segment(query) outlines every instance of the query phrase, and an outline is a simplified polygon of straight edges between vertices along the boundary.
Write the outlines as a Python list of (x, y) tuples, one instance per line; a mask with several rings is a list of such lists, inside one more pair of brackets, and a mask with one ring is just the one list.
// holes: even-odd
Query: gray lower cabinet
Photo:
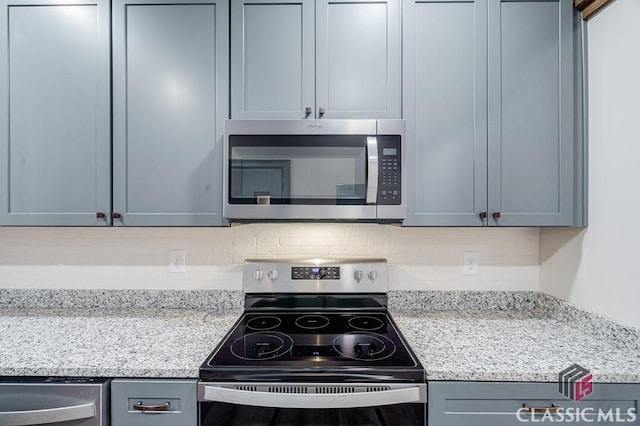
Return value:
[(349, 118), (401, 118), (401, 0), (237, 0), (231, 4), (231, 100), (232, 118), (243, 119)]
[(113, 0), (113, 209), (115, 226), (207, 226), (223, 224), (221, 208), (223, 122), (228, 116), (228, 45), (228, 0)]
[(513, 426), (527, 424), (619, 424), (640, 424), (638, 412), (640, 401), (640, 384), (593, 384), (593, 393), (579, 401), (574, 401), (561, 394), (557, 383), (495, 382), (428, 382), (428, 426)]
[(581, 174), (582, 136), (580, 129), (581, 107), (580, 25), (574, 26), (573, 0), (447, 0), (411, 0), (404, 3), (404, 67), (403, 108), (408, 130), (408, 217), (404, 225), (425, 226), (561, 226), (581, 225), (581, 202), (583, 178)]
[(111, 383), (111, 426), (194, 426), (198, 425), (197, 406), (197, 379), (173, 379), (114, 379)]
[(110, 165), (110, 2), (105, 0), (90, 0), (79, 2), (52, 0), (3, 0), (0, 7), (0, 155), (0, 225), (102, 226), (110, 224), (111, 196)]

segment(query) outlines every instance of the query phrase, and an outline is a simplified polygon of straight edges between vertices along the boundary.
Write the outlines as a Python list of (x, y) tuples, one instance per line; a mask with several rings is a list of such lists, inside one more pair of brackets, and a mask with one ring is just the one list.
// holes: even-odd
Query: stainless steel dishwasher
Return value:
[(68, 426), (74, 425), (91, 426), (109, 426), (109, 379), (79, 378), (4, 378), (0, 378), (0, 426), (11, 426), (61, 424)]

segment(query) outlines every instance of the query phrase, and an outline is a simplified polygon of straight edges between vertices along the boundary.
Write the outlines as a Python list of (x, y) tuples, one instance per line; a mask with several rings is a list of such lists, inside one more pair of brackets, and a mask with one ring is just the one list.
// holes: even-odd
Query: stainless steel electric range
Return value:
[(326, 261), (321, 260), (287, 261), (247, 260), (244, 266), (245, 311), (227, 335), (201, 367), (198, 394), (201, 426), (226, 425), (424, 425), (426, 413), (426, 386), (424, 370), (401, 334), (387, 309), (388, 271), (386, 260)]

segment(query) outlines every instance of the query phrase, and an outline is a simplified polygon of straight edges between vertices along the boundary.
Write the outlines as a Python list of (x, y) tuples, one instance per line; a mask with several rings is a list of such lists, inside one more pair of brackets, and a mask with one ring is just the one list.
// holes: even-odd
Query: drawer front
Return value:
[(197, 398), (196, 394), (197, 380), (113, 379), (111, 389), (111, 411), (112, 426), (197, 426)]
[(638, 414), (638, 403), (640, 399), (640, 385), (632, 384), (594, 384), (593, 393), (580, 401), (574, 401), (562, 396), (556, 383), (442, 382), (429, 382), (428, 422), (429, 426), (459, 426), (463, 425), (486, 426), (507, 426), (529, 424), (552, 424), (565, 423), (581, 425), (612, 424), (640, 425), (640, 418)]

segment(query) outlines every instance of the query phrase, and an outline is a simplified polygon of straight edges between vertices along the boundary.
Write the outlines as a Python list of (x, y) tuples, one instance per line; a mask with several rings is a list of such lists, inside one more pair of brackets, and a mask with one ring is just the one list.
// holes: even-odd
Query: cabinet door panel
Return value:
[(96, 212), (110, 212), (110, 168), (109, 17), (109, 3), (101, 1), (78, 4), (61, 4), (51, 1), (34, 3), (26, 1), (3, 2), (0, 20), (9, 24), (0, 37), (0, 52), (3, 62), (0, 78), (2, 82), (2, 111), (0, 120), (2, 160), (0, 166), (0, 175), (9, 177), (0, 184), (0, 225), (107, 225), (109, 220), (97, 218)]
[(553, 0), (539, 1), (510, 1), (490, 0), (489, 27), (489, 211), (501, 213), (499, 221), (490, 220), (490, 225), (571, 225), (573, 218), (573, 98), (572, 6), (570, 1)]
[[(445, 382), (433, 381), (428, 383), (429, 403), (428, 424), (442, 426), (460, 426), (472, 424), (476, 426), (515, 426), (529, 423), (558, 424), (567, 423), (583, 425), (613, 423), (616, 416), (625, 424), (638, 424), (637, 415), (628, 416), (628, 412), (638, 413), (640, 398), (640, 384), (610, 384), (594, 383), (593, 393), (579, 401), (573, 401), (559, 392), (558, 383), (514, 382)], [(544, 419), (542, 414), (531, 415), (523, 409), (525, 405), (545, 408), (554, 405), (561, 407), (562, 418), (558, 415), (547, 415)]]
[[(198, 411), (197, 402), (197, 380), (193, 379), (114, 379), (111, 383), (111, 424), (115, 426), (196, 426), (198, 422), (197, 415)], [(144, 412), (135, 409), (135, 405), (159, 406), (169, 404), (168, 411)]]
[(408, 215), (404, 225), (459, 226), (478, 226), (484, 224), (478, 214), (486, 209), (487, 192), (486, 173), (486, 0), (444, 2), (427, 0), (405, 2), (404, 55), (404, 111), (407, 122), (409, 182)]
[(227, 2), (213, 0), (209, 2), (134, 4), (117, 4), (114, 8), (114, 211), (121, 214), (121, 220), (114, 221), (114, 225), (155, 226), (165, 225), (190, 226), (215, 225), (221, 223), (221, 151), (222, 123), (227, 114), (227, 14)]
[(325, 109), (324, 118), (400, 118), (401, 74), (400, 0), (317, 0), (316, 5), (316, 56), (317, 60), (316, 83), (316, 107)]
[(314, 107), (314, 12), (312, 0), (302, 0), (294, 2), (283, 2), (267, 0), (232, 1), (232, 59), (232, 118), (245, 119), (282, 119), (305, 118), (305, 107)]

